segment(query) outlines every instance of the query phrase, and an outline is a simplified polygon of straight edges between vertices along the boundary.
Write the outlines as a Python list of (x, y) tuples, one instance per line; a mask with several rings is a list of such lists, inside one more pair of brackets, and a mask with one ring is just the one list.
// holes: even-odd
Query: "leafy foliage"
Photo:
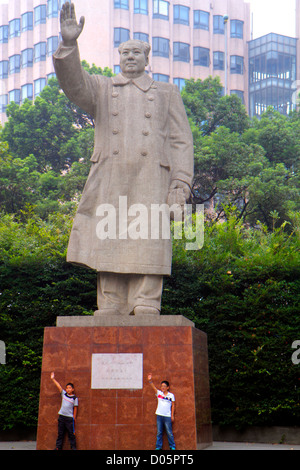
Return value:
[(246, 229), (234, 215), (230, 215), (228, 222), (207, 226), (205, 232), (205, 242), (202, 250), (193, 252), (184, 250), (184, 243), (174, 245), (173, 273), (170, 279), (166, 279), (163, 300), (163, 314), (182, 314), (195, 322), (196, 326), (208, 334), (210, 369), (210, 379), (213, 422), (222, 425), (233, 425), (239, 428), (251, 425), (297, 425), (300, 416), (299, 395), (299, 368), (292, 363), (292, 343), (300, 337), (299, 298), (300, 287), (299, 238), (296, 226), (293, 235), (288, 235), (282, 226), (269, 233), (264, 225), (256, 229)]
[[(173, 269), (171, 278), (165, 279), (162, 309), (163, 315), (181, 314), (193, 320), (197, 326), (208, 334), (213, 422), (234, 425), (240, 428), (246, 425), (298, 424), (299, 418), (299, 370), (291, 361), (291, 344), (300, 337), (299, 312), (299, 239), (300, 233), (299, 192), (300, 112), (295, 112), (286, 118), (270, 108), (259, 120), (250, 120), (240, 100), (235, 96), (221, 97), (221, 83), (218, 78), (203, 80), (188, 80), (182, 94), (194, 137), (195, 159), (195, 177), (192, 202), (206, 204), (205, 243), (201, 250), (185, 250), (184, 240), (173, 240)], [(13, 103), (8, 108), (8, 121), (0, 132), (0, 338), (7, 346), (7, 365), (0, 365), (0, 386), (1, 390), (0, 429), (22, 426), (35, 426), (37, 422), (43, 331), (45, 326), (54, 326), (57, 315), (90, 315), (96, 308), (96, 277), (94, 272), (66, 263), (65, 258), (68, 240), (74, 214), (89, 170), (94, 138), (94, 124), (92, 118), (67, 100), (54, 78), (33, 103), (26, 101), (20, 107)], [(88, 73), (101, 73), (111, 76), (112, 71), (82, 62)]]

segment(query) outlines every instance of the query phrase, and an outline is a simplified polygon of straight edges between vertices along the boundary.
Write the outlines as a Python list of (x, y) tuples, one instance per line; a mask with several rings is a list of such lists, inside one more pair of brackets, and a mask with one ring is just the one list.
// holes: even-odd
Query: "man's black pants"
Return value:
[(63, 415), (59, 415), (58, 422), (58, 434), (56, 444), (56, 449), (61, 450), (63, 445), (63, 439), (66, 431), (68, 434), (68, 436), (70, 444), (72, 450), (76, 450), (76, 439), (75, 437), (73, 423), (74, 423), (73, 418), (64, 416)]

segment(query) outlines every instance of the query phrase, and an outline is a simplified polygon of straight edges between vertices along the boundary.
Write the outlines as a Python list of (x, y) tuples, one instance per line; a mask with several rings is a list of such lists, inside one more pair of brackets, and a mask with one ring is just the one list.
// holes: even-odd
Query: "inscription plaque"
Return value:
[(133, 354), (129, 353), (119, 354), (111, 354), (106, 353), (102, 354), (92, 354), (91, 383), (91, 389), (143, 389), (143, 354)]

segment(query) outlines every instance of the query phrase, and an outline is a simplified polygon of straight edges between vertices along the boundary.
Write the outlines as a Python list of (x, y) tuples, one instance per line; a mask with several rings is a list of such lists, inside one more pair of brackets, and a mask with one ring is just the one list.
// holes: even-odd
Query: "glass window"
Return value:
[(224, 52), (219, 52), (218, 50), (217, 52), (213, 52), (213, 66), (214, 70), (224, 70)]
[(8, 32), (9, 28), (8, 25), (4, 25), (0, 26), (0, 43), (7, 43), (8, 41)]
[(30, 48), (23, 50), (21, 53), (21, 68), (32, 67), (33, 65), (33, 49), (31, 48)]
[(164, 0), (153, 0), (153, 18), (159, 18), (168, 20), (169, 18), (169, 2)]
[(168, 83), (169, 81), (169, 75), (157, 73), (155, 73), (153, 74), (153, 78), (155, 81), (159, 81)]
[(8, 95), (9, 97), (9, 103), (14, 102), (18, 104), (20, 104), (20, 93), (21, 95), (20, 89), (13, 89), (15, 90), (11, 90)]
[(21, 16), (22, 22), (22, 32), (26, 31), (34, 29), (33, 28), (33, 12), (26, 12)]
[(189, 25), (189, 14), (190, 8), (182, 5), (174, 5), (174, 24), (180, 24)]
[(23, 103), (25, 99), (33, 100), (33, 87), (32, 83), (29, 83), (24, 85), (21, 88), (21, 97), (22, 103)]
[(236, 94), (241, 100), (244, 105), (244, 92), (239, 90), (231, 90), (230, 93), (230, 95)]
[(2, 60), (4, 61), (0, 61), (0, 79), (4, 79), (8, 77), (8, 60)]
[(120, 65), (114, 65), (114, 72), (115, 74), (119, 74), (121, 71)]
[(46, 59), (46, 42), (41, 42), (35, 45), (34, 46), (34, 62), (45, 61)]
[(6, 94), (0, 96), (0, 112), (3, 113), (7, 110), (6, 109), (8, 102), (8, 95)]
[(153, 37), (152, 42), (153, 40), (152, 51), (152, 55), (155, 56), (159, 56), (168, 58), (169, 56), (169, 39), (164, 38), (160, 37)]
[(214, 15), (213, 20), (213, 30), (214, 34), (224, 34), (224, 23), (223, 16), (218, 15)]
[(121, 43), (128, 41), (130, 38), (130, 33), (128, 29), (122, 28), (114, 28), (114, 47), (118, 47)]
[(13, 20), (9, 22), (9, 38), (19, 37), (20, 35), (20, 19), (13, 19)]
[(181, 78), (174, 78), (173, 81), (174, 84), (178, 86), (179, 90), (182, 91), (182, 90), (185, 86), (185, 79)]
[(40, 78), (34, 81), (34, 97), (40, 96), (39, 95), (43, 89), (46, 85), (46, 78)]
[(134, 0), (134, 13), (139, 14), (143, 14), (148, 15), (148, 0)]
[(18, 54), (16, 55), (14, 55), (9, 58), (9, 74), (19, 73), (20, 71), (20, 55)]
[(114, 8), (117, 9), (127, 9), (128, 11), (129, 7), (129, 0), (114, 0)]
[(231, 20), (230, 25), (230, 37), (233, 38), (238, 38), (243, 39), (243, 28), (244, 24), (243, 21), (237, 20)]
[(193, 54), (193, 61), (194, 65), (198, 65), (206, 67), (209, 67), (210, 63), (210, 60), (209, 49), (201, 47), (194, 47)]
[(244, 71), (244, 58), (241, 56), (231, 56), (230, 59), (230, 73), (233, 74), (239, 74), (243, 75)]
[(140, 32), (136, 32), (133, 34), (133, 38), (138, 40), (142, 40), (141, 41), (149, 43), (149, 35), (145, 33)]
[(57, 49), (58, 47), (58, 36), (53, 36), (47, 39), (47, 54), (48, 56), (52, 56)]
[(46, 22), (46, 5), (40, 5), (34, 8), (34, 24), (36, 25), (41, 24), (45, 24)]
[(173, 60), (176, 61), (190, 62), (190, 45), (185, 43), (179, 42), (174, 42), (173, 45)]
[(209, 30), (209, 18), (210, 14), (207, 12), (199, 10), (194, 10), (194, 28), (197, 29)]
[(56, 78), (56, 74), (53, 72), (48, 74), (47, 75), (47, 82), (53, 78)]
[(50, 18), (58, 17), (58, 11), (59, 9), (58, 0), (47, 0), (47, 17)]

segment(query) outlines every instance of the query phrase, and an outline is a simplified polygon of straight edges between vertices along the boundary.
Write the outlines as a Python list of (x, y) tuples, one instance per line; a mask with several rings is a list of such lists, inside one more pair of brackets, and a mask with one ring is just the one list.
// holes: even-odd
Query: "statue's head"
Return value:
[(133, 39), (125, 42), (121, 44), (118, 49), (120, 54), (120, 65), (122, 73), (127, 77), (132, 78), (140, 76), (144, 71), (146, 66), (149, 62), (149, 53), (151, 48), (149, 44), (140, 40)]

